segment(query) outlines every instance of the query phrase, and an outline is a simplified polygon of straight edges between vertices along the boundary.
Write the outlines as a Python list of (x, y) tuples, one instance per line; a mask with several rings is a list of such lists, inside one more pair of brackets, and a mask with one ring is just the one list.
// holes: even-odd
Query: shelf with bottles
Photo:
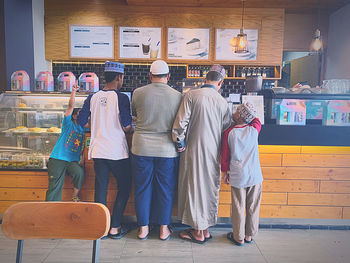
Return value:
[[(242, 65), (223, 65), (226, 71), (225, 79), (244, 79), (251, 76), (261, 76), (265, 79), (281, 79), (281, 67), (278, 65), (260, 66), (254, 65), (256, 66)], [(188, 78), (205, 78), (210, 69), (211, 65), (187, 65), (187, 69), (186, 76)]]
[(244, 79), (248, 77), (261, 76), (265, 79), (281, 79), (281, 68), (279, 65), (271, 66), (267, 66), (261, 65), (263, 66), (257, 65), (253, 66), (245, 65), (235, 65), (234, 67), (234, 71), (233, 75), (235, 79)]
[[(201, 78), (205, 78), (210, 69), (211, 65), (187, 65), (186, 77), (189, 78), (195, 78), (193, 79)], [(226, 71), (226, 75), (225, 78), (232, 78), (233, 76), (233, 66), (231, 65), (223, 65)]]

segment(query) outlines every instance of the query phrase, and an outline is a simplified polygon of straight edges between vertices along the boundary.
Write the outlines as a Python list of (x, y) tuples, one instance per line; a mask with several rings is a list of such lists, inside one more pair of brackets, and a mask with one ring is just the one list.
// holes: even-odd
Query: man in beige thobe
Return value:
[(180, 232), (179, 237), (197, 243), (203, 244), (211, 238), (208, 228), (216, 224), (218, 211), (219, 193), (221, 179), (220, 168), (220, 155), (222, 134), (229, 126), (231, 121), (229, 108), (227, 102), (218, 92), (223, 82), (225, 75), (225, 69), (219, 65), (214, 65), (207, 74), (205, 84), (200, 89), (189, 91), (185, 96), (178, 111), (173, 127), (173, 139), (180, 153), (180, 161), (178, 187), (178, 216), (181, 220), (183, 224), (190, 225), (192, 228)]

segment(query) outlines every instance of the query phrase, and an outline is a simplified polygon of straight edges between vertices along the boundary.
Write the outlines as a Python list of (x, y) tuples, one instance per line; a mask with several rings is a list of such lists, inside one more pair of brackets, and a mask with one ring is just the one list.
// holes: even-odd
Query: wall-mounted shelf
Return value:
[[(272, 80), (281, 79), (281, 65), (263, 65), (259, 66), (255, 65), (254, 66), (244, 65), (223, 65), (226, 70), (226, 79), (245, 79), (250, 76), (263, 76), (263, 79)], [(210, 66), (206, 65), (192, 65), (187, 65), (186, 74), (187, 78), (205, 78), (207, 73), (209, 72)]]

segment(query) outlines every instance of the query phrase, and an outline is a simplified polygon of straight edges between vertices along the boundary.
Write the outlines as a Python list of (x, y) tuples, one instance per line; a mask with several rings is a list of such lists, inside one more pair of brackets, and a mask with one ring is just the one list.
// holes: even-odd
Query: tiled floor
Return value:
[[(100, 263), (113, 263), (117, 262), (124, 263), (132, 262), (143, 263), (166, 263), (171, 262), (182, 263), (230, 262), (240, 262), (249, 263), (253, 262), (286, 263), (304, 262), (331, 263), (350, 263), (350, 231), (344, 230), (292, 230), (270, 229), (261, 229), (259, 233), (255, 238), (255, 243), (239, 247), (232, 245), (226, 238), (226, 233), (231, 230), (227, 228), (215, 228), (210, 230), (214, 238), (203, 246), (179, 239), (177, 235), (180, 229), (176, 229), (170, 241), (160, 241), (155, 233), (147, 240), (141, 241), (136, 238), (136, 229), (120, 240), (101, 240)], [(23, 263), (30, 263), (44, 262), (49, 263), (60, 263), (67, 262), (76, 263), (91, 262), (92, 241), (72, 240), (27, 240), (24, 242)], [(1, 232), (0, 237), (0, 263), (15, 262), (17, 241), (7, 239)]]

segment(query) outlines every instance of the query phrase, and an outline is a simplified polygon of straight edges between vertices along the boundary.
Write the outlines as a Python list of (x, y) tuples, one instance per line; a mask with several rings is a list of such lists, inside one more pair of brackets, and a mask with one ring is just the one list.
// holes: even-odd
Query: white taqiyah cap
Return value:
[(153, 75), (157, 75), (168, 74), (169, 72), (169, 68), (166, 62), (162, 60), (157, 60), (153, 62), (150, 68), (150, 73)]

